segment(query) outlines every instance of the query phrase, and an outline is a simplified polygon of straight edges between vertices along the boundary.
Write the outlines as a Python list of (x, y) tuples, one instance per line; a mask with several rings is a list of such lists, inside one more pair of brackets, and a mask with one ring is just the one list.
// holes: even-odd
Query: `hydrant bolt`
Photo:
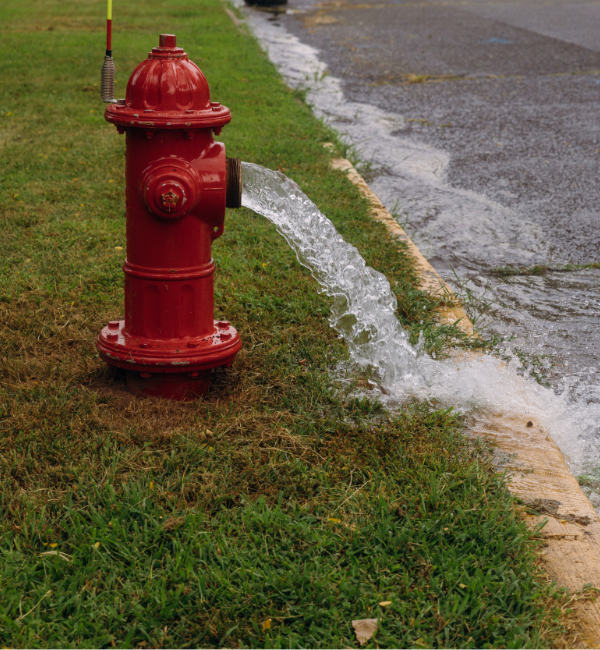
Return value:
[(231, 121), (229, 108), (210, 100), (209, 88), (203, 73), (176, 44), (175, 35), (162, 34), (158, 45), (136, 69), (129, 80), (124, 104), (109, 104), (104, 118), (126, 134), (126, 178), (127, 258), (123, 267), (125, 275), (125, 319), (108, 323), (98, 336), (97, 346), (101, 357), (109, 364), (127, 370), (127, 388), (131, 393), (179, 399), (193, 399), (209, 390), (212, 369), (221, 366), (229, 367), (241, 346), (240, 336), (229, 321), (214, 321), (214, 265), (211, 252), (211, 242), (222, 234), (226, 207), (239, 207), (241, 203), (241, 162), (237, 159), (226, 159), (224, 145), (214, 140), (213, 134)]

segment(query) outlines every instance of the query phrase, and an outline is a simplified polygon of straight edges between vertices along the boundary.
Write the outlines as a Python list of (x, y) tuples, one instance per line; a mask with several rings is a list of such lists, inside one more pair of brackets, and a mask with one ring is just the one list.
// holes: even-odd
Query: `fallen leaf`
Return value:
[(52, 543), (48, 544), (50, 548), (55, 548), (59, 545), (56, 543)]
[(380, 607), (386, 607), (392, 604), (392, 601), (383, 601), (378, 603)]
[(459, 583), (459, 587), (463, 588), (463, 589), (467, 587), (465, 584)]
[(365, 645), (367, 642), (374, 634), (377, 630), (378, 626), (378, 619), (361, 619), (352, 621), (352, 625), (354, 629), (357, 639), (361, 645)]
[(115, 248), (114, 246), (115, 250), (123, 250), (123, 247), (121, 246), (115, 246)]
[(267, 619), (262, 623), (262, 628), (263, 632), (265, 632), (271, 628), (271, 618)]
[(328, 521), (332, 523), (340, 523), (341, 521), (342, 520), (335, 518), (330, 518), (332, 517), (328, 518)]
[(153, 490), (154, 488), (154, 484), (152, 480), (150, 483), (150, 490)]
[(100, 542), (96, 542), (93, 546), (94, 548), (98, 549), (100, 546)]

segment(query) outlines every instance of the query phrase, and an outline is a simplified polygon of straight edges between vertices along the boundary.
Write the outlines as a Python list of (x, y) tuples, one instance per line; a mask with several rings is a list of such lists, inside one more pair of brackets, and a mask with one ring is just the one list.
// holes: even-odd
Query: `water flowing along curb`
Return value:
[[(521, 419), (494, 414), (491, 427), (481, 430), (474, 430), (474, 434), (493, 438), (500, 452), (506, 456), (504, 466), (510, 474), (509, 490), (523, 502), (530, 505), (544, 516), (525, 515), (528, 526), (535, 528), (546, 522), (540, 534), (544, 540), (542, 556), (547, 573), (557, 584), (575, 592), (590, 584), (600, 589), (600, 518), (581, 489), (576, 478), (572, 475), (560, 450), (545, 430), (525, 416)], [(384, 224), (391, 238), (404, 243), (413, 257), (421, 279), (420, 288), (436, 294), (446, 295), (457, 303), (455, 296), (347, 159), (332, 159), (331, 167), (343, 171), (371, 204), (373, 218)], [(572, 605), (580, 626), (578, 647), (600, 648), (600, 600), (578, 600)], [(473, 334), (472, 323), (461, 306), (442, 306), (439, 311), (440, 322), (452, 323), (460, 319), (458, 324), (466, 333)]]

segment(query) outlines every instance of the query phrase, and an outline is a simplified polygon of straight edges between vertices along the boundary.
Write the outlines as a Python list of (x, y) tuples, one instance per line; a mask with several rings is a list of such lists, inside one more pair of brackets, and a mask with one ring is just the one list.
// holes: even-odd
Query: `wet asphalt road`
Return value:
[[(483, 194), (539, 226), (543, 234), (534, 258), (523, 259), (523, 263), (583, 263), (600, 261), (600, 168), (600, 2), (527, 2), (420, 2), (347, 0), (324, 3), (290, 0), (288, 7), (301, 13), (279, 17), (286, 29), (317, 49), (331, 74), (341, 79), (345, 96), (352, 101), (372, 104), (386, 111), (400, 113), (407, 121), (401, 132), (450, 153), (447, 181), (453, 186)], [(431, 260), (439, 267), (457, 266), (450, 253)]]
[(356, 145), (357, 151), (373, 162), (369, 182), (438, 271), (459, 289), (455, 275), (492, 304), (490, 333), (505, 336), (513, 350), (548, 355), (554, 365), (547, 378), (558, 391), (565, 389), (578, 404), (600, 404), (600, 270), (552, 271), (543, 276), (517, 276), (501, 279), (495, 269), (546, 264), (555, 270), (566, 264), (600, 263), (600, 119), (600, 2), (539, 1), (503, 2), (420, 2), (397, 0), (289, 0), (283, 12), (250, 11), (251, 24), (289, 84), (308, 88), (315, 110)]

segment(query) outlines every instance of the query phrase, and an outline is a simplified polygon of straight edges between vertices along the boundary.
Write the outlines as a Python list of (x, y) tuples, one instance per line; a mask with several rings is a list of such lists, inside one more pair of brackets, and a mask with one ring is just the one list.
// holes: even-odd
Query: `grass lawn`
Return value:
[[(119, 373), (105, 368), (93, 345), (102, 324), (123, 314), (122, 265), (125, 256), (124, 141), (104, 120), (98, 85), (103, 53), (104, 3), (99, 0), (22, 0), (0, 6), (0, 220), (0, 643), (6, 647), (356, 647), (352, 619), (379, 618), (379, 630), (365, 647), (532, 647), (553, 645), (561, 635), (561, 598), (535, 570), (535, 542), (519, 519), (502, 479), (493, 474), (485, 449), (464, 439), (461, 419), (428, 403), (411, 403), (393, 417), (376, 403), (349, 398), (333, 381), (330, 369), (346, 356), (343, 344), (327, 326), (328, 303), (270, 223), (246, 210), (230, 211), (224, 235), (212, 247), (217, 264), (216, 312), (239, 329), (245, 346), (230, 370), (219, 370), (206, 400), (185, 404), (130, 398)], [(288, 91), (252, 37), (234, 26), (219, 0), (122, 2), (115, 3), (114, 48), (120, 97), (130, 73), (156, 43), (160, 32), (171, 32), (206, 74), (213, 98), (231, 108), (234, 118), (221, 134), (230, 155), (278, 169), (293, 177), (374, 267), (388, 276), (399, 297), (399, 317), (414, 339), (424, 329), (428, 350), (441, 353), (461, 333), (455, 328), (435, 327), (436, 299), (417, 290), (411, 260), (388, 239), (383, 226), (371, 220), (356, 188), (339, 173), (329, 170), (329, 154), (321, 145), (335, 136), (313, 117), (300, 94)]]

